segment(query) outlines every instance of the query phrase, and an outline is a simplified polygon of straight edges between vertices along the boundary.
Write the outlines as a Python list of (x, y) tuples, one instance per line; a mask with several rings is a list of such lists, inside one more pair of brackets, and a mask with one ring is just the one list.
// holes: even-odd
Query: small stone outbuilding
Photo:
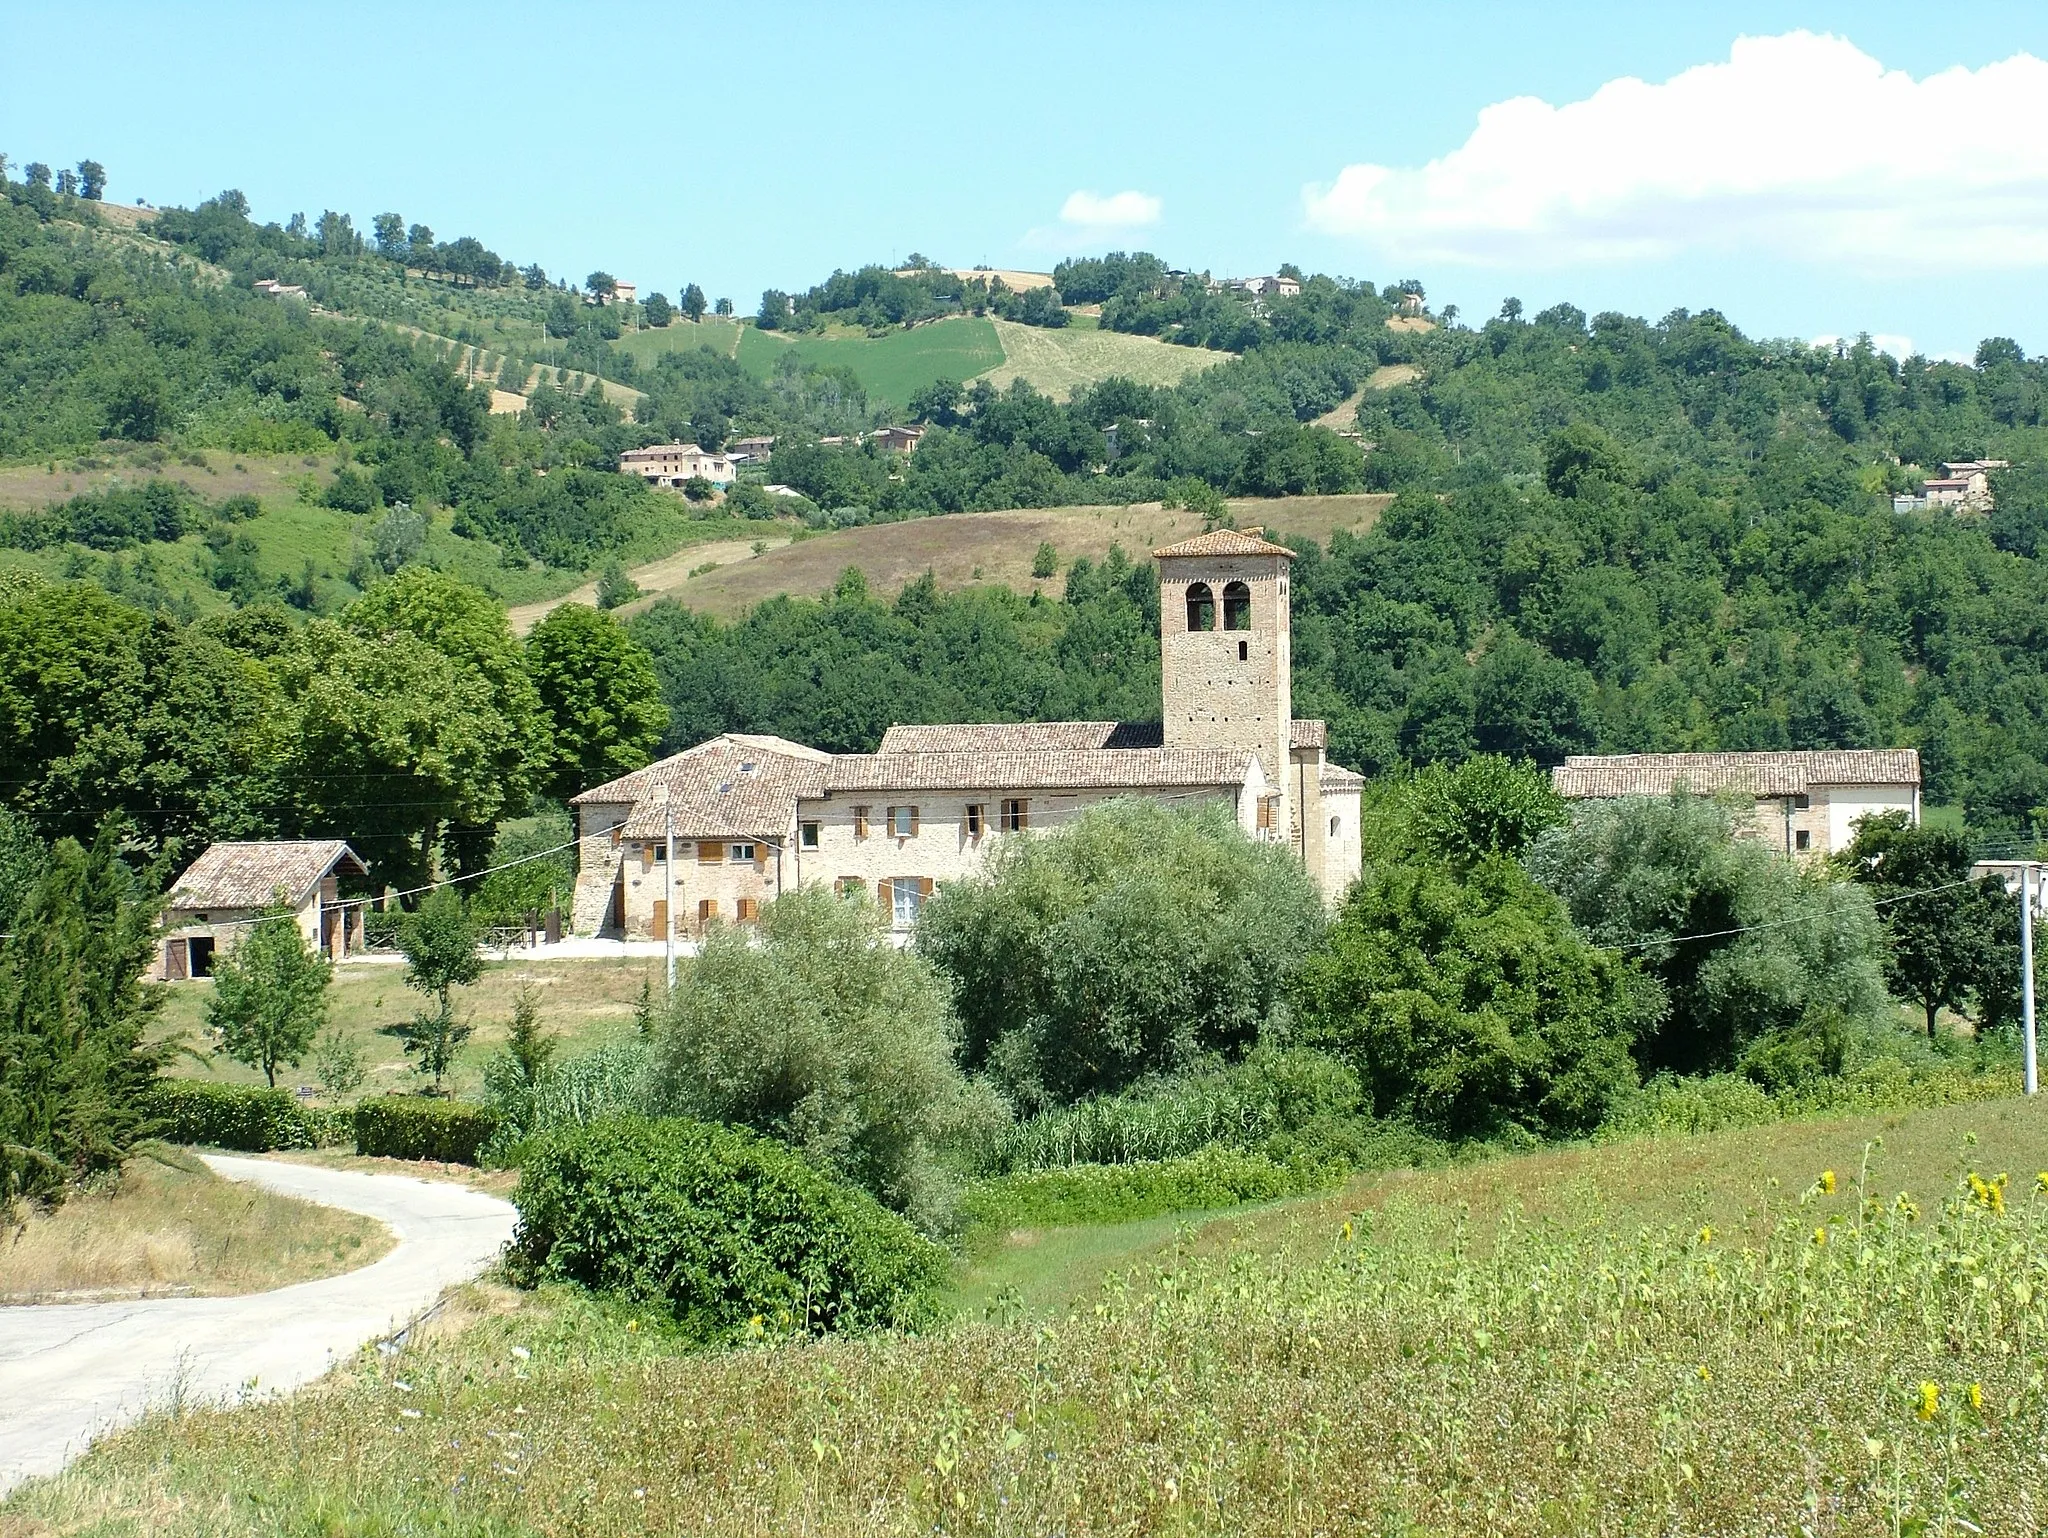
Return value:
[(280, 902), (290, 908), (309, 944), (338, 960), (364, 949), (364, 917), (369, 899), (343, 900), (339, 888), (343, 875), (367, 876), (367, 866), (343, 840), (223, 842), (211, 846), (187, 869), (172, 888), (164, 915), (159, 974), (165, 981), (208, 976), (215, 958), (233, 949), (264, 910)]

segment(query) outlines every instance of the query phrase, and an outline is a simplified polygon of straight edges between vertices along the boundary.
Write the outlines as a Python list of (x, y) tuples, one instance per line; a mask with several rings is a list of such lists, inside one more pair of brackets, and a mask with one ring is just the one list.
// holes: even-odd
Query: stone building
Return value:
[(891, 727), (874, 754), (828, 754), (773, 736), (727, 734), (574, 797), (581, 854), (572, 925), (578, 933), (637, 937), (700, 932), (711, 922), (751, 919), (762, 902), (808, 881), (870, 896), (904, 929), (936, 886), (976, 871), (995, 839), (1059, 827), (1086, 808), (1119, 796), (1226, 808), (1250, 836), (1292, 849), (1329, 900), (1338, 899), (1359, 873), (1360, 775), (1327, 762), (1325, 725), (1291, 717), (1290, 551), (1253, 532), (1218, 530), (1154, 552), (1161, 578), (1162, 721), (1155, 723), (1065, 722)]
[(1902, 811), (1917, 825), (1921, 810), (1921, 773), (1917, 749), (1572, 756), (1552, 772), (1555, 789), (1568, 799), (1601, 799), (1635, 795), (1667, 796), (1677, 790), (1718, 798), (1732, 798), (1743, 805), (1737, 831), (1794, 855), (1833, 853), (1852, 842), (1856, 820), (1878, 813)]
[(367, 876), (367, 867), (342, 840), (228, 842), (212, 845), (180, 876), (166, 900), (158, 975), (169, 981), (208, 975), (215, 957), (234, 949), (263, 910), (280, 903), (290, 908), (308, 944), (338, 960), (363, 948), (367, 897), (344, 901), (339, 892), (342, 875)]
[(707, 451), (696, 444), (672, 443), (628, 450), (620, 454), (620, 473), (637, 475), (656, 487), (680, 488), (693, 479), (701, 479), (717, 486), (728, 486), (735, 480), (737, 473), (733, 462), (728, 456)]

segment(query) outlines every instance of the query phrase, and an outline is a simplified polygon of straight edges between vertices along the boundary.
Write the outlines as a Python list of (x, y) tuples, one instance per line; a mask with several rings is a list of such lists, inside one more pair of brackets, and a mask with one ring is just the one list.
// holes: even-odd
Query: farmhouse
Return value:
[(1182, 806), (1219, 805), (1252, 837), (1293, 850), (1330, 901), (1340, 896), (1360, 870), (1359, 809), (1363, 777), (1327, 761), (1324, 722), (1292, 719), (1291, 707), (1290, 551), (1251, 531), (1217, 530), (1153, 552), (1161, 573), (1162, 718), (1159, 723), (1076, 722), (893, 726), (873, 754), (827, 754), (774, 736), (724, 735), (572, 798), (582, 850), (572, 924), (578, 933), (629, 936), (699, 933), (714, 921), (752, 919), (762, 902), (807, 882), (878, 901), (897, 929), (910, 929), (924, 900), (941, 884), (978, 871), (996, 839), (1061, 827), (1088, 807), (1124, 795)]
[(1737, 827), (1743, 835), (1768, 842), (1788, 854), (1831, 853), (1848, 846), (1860, 817), (1903, 810), (1916, 825), (1920, 818), (1921, 773), (1917, 749), (1792, 751), (1569, 756), (1552, 774), (1557, 792), (1570, 799), (1602, 799), (1626, 796), (1667, 796), (1677, 791), (1712, 797), (1732, 797), (1746, 803)]
[(736, 463), (766, 460), (771, 456), (775, 440), (775, 435), (762, 435), (737, 438), (728, 446), (727, 455)]
[(708, 452), (696, 444), (671, 443), (623, 451), (620, 456), (620, 473), (636, 474), (657, 487), (679, 488), (691, 479), (699, 478), (719, 486), (730, 485), (737, 474), (730, 456)]
[(233, 950), (262, 911), (280, 903), (291, 910), (308, 944), (338, 959), (363, 948), (366, 899), (343, 901), (338, 890), (341, 875), (367, 876), (365, 863), (342, 840), (217, 843), (208, 848), (179, 878), (167, 898), (159, 975), (168, 980), (208, 976), (215, 956)]
[(918, 427), (887, 426), (873, 431), (870, 440), (884, 450), (908, 455), (914, 452), (925, 431)]

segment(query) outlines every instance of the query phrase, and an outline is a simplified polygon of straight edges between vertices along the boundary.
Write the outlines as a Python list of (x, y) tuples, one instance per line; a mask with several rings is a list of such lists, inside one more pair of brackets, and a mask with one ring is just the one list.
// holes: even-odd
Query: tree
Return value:
[(482, 974), (478, 929), (455, 890), (445, 886), (434, 889), (399, 925), (399, 945), (407, 960), (405, 984), (430, 997), (432, 1004), (407, 1022), (387, 1029), (400, 1039), (407, 1055), (417, 1057), (419, 1071), (432, 1076), (434, 1093), (440, 1093), (445, 1075), (474, 1028), (469, 1023), (456, 1021), (451, 995), (453, 988), (473, 984)]
[(84, 200), (97, 201), (101, 200), (105, 189), (106, 175), (104, 167), (97, 161), (86, 159), (78, 162), (79, 194)]
[(1073, 822), (1038, 836), (998, 840), (982, 875), (951, 882), (925, 904), (916, 946), (952, 982), (965, 1029), (963, 1062), (994, 1075), (1022, 1108), (1069, 1103), (1090, 1094), (1118, 1090), (1148, 1074), (1184, 1069), (1206, 1054), (1237, 1055), (1252, 1045), (1323, 927), (1322, 901), (1297, 860), (1281, 847), (1253, 842), (1222, 809), (1178, 810), (1135, 800), (1092, 807)]
[(263, 1072), (267, 1083), (274, 1088), (279, 1065), (297, 1066), (327, 1021), (332, 965), (327, 957), (310, 947), (290, 907), (280, 904), (267, 910), (233, 948), (215, 962), (215, 990), (206, 1007), (207, 1024), (220, 1034), (222, 1050), (236, 1060)]
[(405, 222), (396, 212), (384, 212), (373, 218), (373, 234), (379, 254), (395, 262), (404, 262), (409, 252)]
[(701, 321), (706, 310), (706, 300), (704, 292), (698, 284), (692, 282), (684, 288), (679, 304), (681, 311), (692, 323)]
[(78, 190), (78, 180), (75, 172), (68, 169), (61, 169), (56, 172), (56, 192), (62, 197), (76, 197)]
[(715, 313), (720, 316), (730, 317), (734, 312), (733, 305), (731, 298), (721, 297), (716, 302)]
[(1058, 558), (1056, 549), (1050, 541), (1041, 541), (1035, 552), (1032, 567), (1031, 574), (1034, 579), (1049, 579), (1058, 572)]
[(30, 162), (24, 168), (24, 173), (28, 186), (48, 189), (51, 183), (52, 173), (49, 165), (39, 162)]
[(580, 604), (561, 604), (536, 625), (526, 642), (527, 666), (550, 729), (552, 751), (543, 780), (544, 788), (563, 798), (647, 764), (669, 719), (649, 653), (609, 616)]
[(111, 819), (103, 822), (89, 847), (65, 838), (53, 845), (41, 874), (13, 916), (11, 937), (0, 944), (0, 1212), (10, 1212), (22, 1197), (56, 1203), (72, 1180), (117, 1168), (143, 1126), (141, 1099), (172, 1045), (149, 1040), (162, 999), (162, 987), (142, 981), (156, 954), (155, 922), (159, 905), (117, 854), (118, 833)]
[(353, 1033), (331, 1026), (320, 1035), (313, 1048), (312, 1059), (315, 1076), (330, 1100), (339, 1101), (358, 1090), (368, 1076), (362, 1047)]
[(1541, 770), (1487, 754), (1454, 766), (1431, 765), (1418, 772), (1404, 792), (1407, 827), (1414, 844), (1457, 868), (1468, 869), (1490, 856), (1520, 857), (1543, 832), (1565, 821), (1565, 804)]
[(617, 280), (611, 275), (600, 270), (591, 272), (585, 280), (585, 287), (593, 301), (601, 303), (607, 301), (615, 295), (617, 290)]
[(652, 1096), (656, 1110), (745, 1126), (792, 1144), (931, 1230), (944, 1226), (954, 1189), (939, 1156), (1001, 1114), (990, 1098), (969, 1085), (954, 1061), (957, 1032), (944, 982), (923, 959), (890, 945), (872, 906), (842, 900), (816, 885), (787, 893), (762, 909), (757, 941), (739, 928), (713, 930), (657, 1028)]
[(596, 607), (601, 611), (609, 612), (631, 602), (641, 596), (641, 591), (621, 562), (614, 558), (607, 561), (601, 570), (596, 587)]
[(1914, 825), (1903, 811), (1860, 819), (1851, 843), (1836, 859), (1848, 876), (1871, 890), (1888, 942), (1884, 968), (1892, 992), (1921, 1008), (1929, 1038), (1935, 1038), (1940, 1009), (1960, 1010), (1983, 990), (1992, 967), (2014, 971), (2007, 956), (1994, 954), (1998, 915), (2012, 900), (1995, 878), (1987, 886), (1971, 880), (1974, 859), (1969, 840), (1958, 830)]
[(534, 1097), (555, 1058), (557, 1039), (543, 1026), (540, 1010), (540, 994), (528, 983), (515, 992), (507, 1043), (485, 1067), (483, 1078), (487, 1096), (513, 1128), (531, 1129)]
[(643, 307), (645, 319), (648, 326), (654, 328), (664, 328), (670, 325), (676, 313), (665, 295), (655, 292), (649, 296)]

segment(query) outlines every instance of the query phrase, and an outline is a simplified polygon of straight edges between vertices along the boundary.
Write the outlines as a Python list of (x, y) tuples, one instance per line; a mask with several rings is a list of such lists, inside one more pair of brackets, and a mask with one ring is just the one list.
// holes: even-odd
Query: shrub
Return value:
[(1188, 1157), (1117, 1164), (1091, 1164), (1013, 1174), (977, 1183), (967, 1193), (962, 1207), (972, 1226), (999, 1229), (1121, 1222), (1171, 1212), (1194, 1211), (1303, 1194), (1336, 1185), (1347, 1171), (1345, 1165), (1303, 1160), (1289, 1165), (1263, 1155), (1212, 1146)]
[(1857, 1064), (1841, 1075), (1815, 1079), (1773, 1095), (1745, 1075), (1732, 1073), (1686, 1077), (1661, 1074), (1625, 1100), (1596, 1133), (1599, 1142), (1637, 1136), (1703, 1133), (1761, 1125), (1802, 1116), (1914, 1110), (2005, 1097), (2019, 1093), (2020, 1073), (2009, 1064), (1986, 1071), (1946, 1064), (1912, 1064), (1895, 1057), (1876, 1057)]
[(498, 1113), (486, 1106), (411, 1096), (387, 1096), (364, 1100), (355, 1107), (353, 1123), (357, 1154), (476, 1165), (481, 1150), (498, 1127)]
[(533, 1144), (514, 1199), (522, 1217), (507, 1264), (519, 1282), (568, 1281), (664, 1307), (679, 1320), (708, 1334), (726, 1333), (753, 1319), (778, 1328), (818, 1332), (913, 1326), (936, 1316), (936, 1295), (948, 1272), (947, 1254), (865, 1193), (840, 1183), (787, 1147), (736, 1128), (682, 1120), (623, 1116), (553, 1133)]
[(321, 1138), (309, 1113), (290, 1092), (280, 1089), (192, 1080), (170, 1079), (157, 1081), (143, 1096), (142, 1109), (149, 1132), (167, 1141), (254, 1152), (319, 1146)]
[(486, 1067), (485, 1086), (501, 1119), (497, 1130), (483, 1152), (485, 1162), (502, 1165), (520, 1162), (520, 1145), (528, 1138), (613, 1116), (644, 1111), (648, 1103), (647, 1084), (651, 1054), (648, 1044), (639, 1038), (625, 1038), (603, 1044), (575, 1058), (551, 1063), (530, 1086), (505, 1074), (502, 1068)]

